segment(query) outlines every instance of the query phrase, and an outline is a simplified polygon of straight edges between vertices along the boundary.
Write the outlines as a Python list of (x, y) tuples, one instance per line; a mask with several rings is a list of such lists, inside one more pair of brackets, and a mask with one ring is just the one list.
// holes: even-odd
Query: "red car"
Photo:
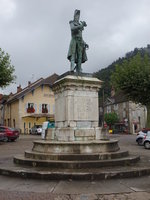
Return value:
[(16, 129), (4, 126), (0, 126), (0, 133), (4, 133), (5, 135), (5, 141), (15, 141), (19, 136), (19, 131)]
[(6, 134), (0, 131), (0, 141), (5, 141), (6, 139)]

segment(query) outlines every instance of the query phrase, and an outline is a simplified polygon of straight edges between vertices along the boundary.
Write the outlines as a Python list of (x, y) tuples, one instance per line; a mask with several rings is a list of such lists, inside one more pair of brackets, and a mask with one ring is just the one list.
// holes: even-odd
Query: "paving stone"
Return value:
[[(51, 185), (52, 181), (30, 180), (19, 179), (8, 177), (0, 176), (0, 200), (63, 200), (61, 199), (68, 200), (80, 199), (81, 195), (89, 198), (88, 200), (93, 198), (99, 200), (150, 200), (150, 177), (148, 176), (143, 177), (139, 178), (133, 178), (117, 180), (97, 181), (90, 182), (86, 180), (83, 184), (81, 181), (77, 181), (71, 185), (71, 182), (65, 181), (60, 184), (55, 184), (49, 187), (47, 185)], [(19, 140), (15, 142), (4, 143), (0, 144), (1, 153), (0, 156), (0, 162), (6, 161), (8, 159), (13, 156), (24, 152), (24, 150), (31, 149), (33, 140), (40, 139), (40, 136), (32, 136), (24, 135), (26, 136), (21, 136)], [(143, 158), (147, 158), (149, 161), (149, 151), (147, 151), (142, 147), (137, 146), (135, 141), (136, 135), (112, 135), (109, 137), (115, 138), (120, 140), (120, 146), (122, 150), (127, 150), (127, 149), (136, 155), (139, 155)], [(147, 162), (142, 164), (147, 165)], [(72, 192), (72, 194), (68, 194)]]
[(74, 200), (98, 200), (98, 196), (94, 194), (82, 194), (80, 195), (71, 195), (71, 198)]
[(59, 194), (59, 193), (64, 194), (90, 194), (94, 192), (96, 194), (102, 194), (117, 193), (122, 192), (120, 193), (127, 192), (132, 192), (132, 190), (125, 185), (121, 184), (119, 180), (111, 180), (107, 181), (97, 181), (93, 182), (87, 181), (67, 181), (60, 181), (56, 186), (53, 192)]
[(144, 192), (135, 192), (131, 193), (118, 194), (102, 195), (98, 195), (98, 200), (150, 200), (150, 193)]
[(48, 193), (41, 193), (31, 192), (33, 193), (29, 192), (25, 192), (9, 191), (10, 192), (6, 191), (1, 191), (0, 189), (0, 200), (71, 200), (70, 196), (68, 195), (59, 195)]

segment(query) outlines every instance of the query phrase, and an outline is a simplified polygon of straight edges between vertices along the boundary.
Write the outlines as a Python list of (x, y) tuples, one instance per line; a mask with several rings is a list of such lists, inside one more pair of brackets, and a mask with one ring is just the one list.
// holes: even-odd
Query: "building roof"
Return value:
[(113, 98), (115, 103), (120, 103), (129, 101), (129, 100), (128, 96), (121, 92), (119, 92), (119, 93), (114, 95), (112, 98)]
[(54, 74), (50, 76), (45, 79), (43, 79), (42, 84), (44, 85), (48, 85), (52, 86), (56, 80), (57, 80), (59, 76), (55, 73)]
[(105, 106), (113, 104), (116, 104), (129, 101), (129, 100), (128, 96), (121, 92), (117, 93), (113, 96), (109, 98), (107, 98), (107, 100), (105, 102)]
[(3, 95), (3, 96), (0, 100), (0, 104), (4, 104), (7, 100), (9, 97), (9, 95)]
[(34, 90), (40, 86), (45, 85), (50, 85), (48, 86), (52, 87), (53, 83), (57, 80), (59, 76), (56, 74), (54, 74), (50, 76), (45, 79), (41, 78), (34, 82), (30, 84), (19, 92), (15, 93), (16, 94), (11, 95), (7, 101), (9, 103), (13, 102), (14, 101), (23, 97), (30, 92), (34, 91)]

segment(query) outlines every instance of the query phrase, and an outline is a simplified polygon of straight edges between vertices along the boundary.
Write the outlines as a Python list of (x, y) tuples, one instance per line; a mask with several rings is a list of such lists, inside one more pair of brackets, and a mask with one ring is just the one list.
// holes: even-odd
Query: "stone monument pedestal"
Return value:
[(98, 125), (99, 114), (98, 105), (98, 92), (101, 86), (101, 81), (91, 76), (78, 76), (73, 73), (65, 76), (56, 81), (53, 87), (53, 89), (55, 96), (55, 129), (48, 129), (47, 139), (58, 141), (85, 141), (98, 140), (102, 138), (101, 129)]

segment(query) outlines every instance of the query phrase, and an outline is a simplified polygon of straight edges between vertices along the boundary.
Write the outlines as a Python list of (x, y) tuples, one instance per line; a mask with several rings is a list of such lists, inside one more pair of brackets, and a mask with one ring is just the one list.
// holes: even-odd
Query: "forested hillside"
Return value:
[(103, 81), (104, 81), (103, 86), (100, 92), (100, 96), (102, 96), (102, 91), (104, 88), (104, 92), (105, 96), (106, 97), (110, 96), (111, 92), (111, 85), (110, 81), (111, 75), (115, 69), (115, 67), (117, 64), (121, 64), (125, 59), (129, 59), (134, 56), (139, 52), (142, 56), (146, 53), (148, 53), (149, 57), (150, 55), (150, 45), (147, 45), (147, 47), (141, 48), (135, 48), (133, 51), (126, 53), (125, 57), (120, 58), (115, 61), (107, 67), (98, 71), (94, 73), (94, 76), (98, 78)]

